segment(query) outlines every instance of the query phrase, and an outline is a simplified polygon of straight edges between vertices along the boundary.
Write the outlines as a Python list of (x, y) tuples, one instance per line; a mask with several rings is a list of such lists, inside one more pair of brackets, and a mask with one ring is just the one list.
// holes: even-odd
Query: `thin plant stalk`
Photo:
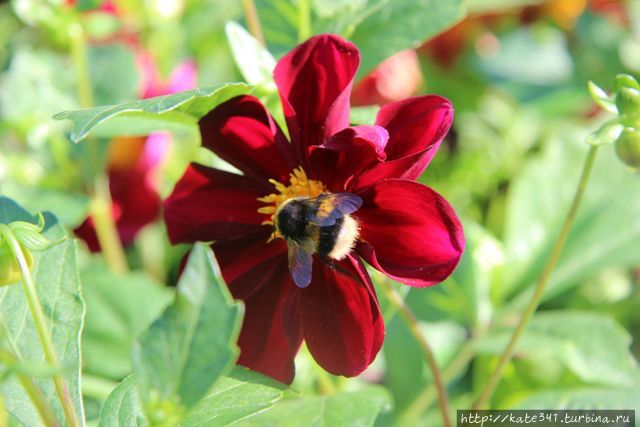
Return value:
[[(36, 409), (44, 425), (51, 427), (61, 427), (57, 420), (44, 395), (32, 378), (25, 374), (20, 372), (19, 371), (16, 375)], [(6, 364), (10, 364), (18, 362), (18, 358), (8, 351), (0, 351), (0, 359)], [(2, 427), (1, 422), (0, 427)]]
[[(101, 166), (97, 141), (89, 139), (90, 162), (96, 174), (91, 191), (92, 200), (90, 204), (90, 213), (93, 220), (99, 244), (107, 263), (111, 270), (117, 273), (124, 273), (128, 271), (128, 267), (125, 254), (113, 218), (111, 199), (109, 190), (108, 179)], [(83, 29), (79, 22), (74, 22), (69, 29), (71, 55), (76, 75), (78, 97), (83, 108), (89, 108), (94, 106), (93, 92), (88, 67), (86, 42)]]
[[(437, 388), (433, 384), (424, 389), (403, 412), (400, 417), (406, 423), (399, 423), (402, 425), (408, 425), (422, 414), (434, 403), (438, 396)], [(465, 343), (456, 356), (442, 372), (442, 379), (445, 387), (460, 375), (474, 356), (473, 345), (472, 340)]]
[(264, 36), (261, 27), (259, 18), (256, 7), (253, 0), (242, 0), (242, 6), (244, 15), (246, 20), (249, 31), (260, 43), (263, 47), (266, 45)]
[(442, 415), (444, 427), (452, 427), (451, 413), (448, 396), (446, 391), (440, 370), (436, 362), (434, 354), (429, 343), (424, 335), (420, 330), (418, 320), (398, 292), (394, 289), (389, 281), (382, 280), (380, 284), (389, 302), (396, 307), (401, 316), (409, 328), (416, 341), (420, 346), (427, 365), (431, 372), (437, 393), (439, 407)]
[(298, 25), (298, 40), (301, 44), (312, 35), (311, 18), (311, 9), (310, 0), (299, 0), (298, 3), (299, 20)]
[(479, 409), (486, 405), (498, 384), (502, 376), (504, 369), (513, 356), (516, 344), (524, 331), (529, 321), (537, 309), (547, 284), (555, 266), (558, 261), (582, 200), (592, 170), (598, 147), (597, 145), (591, 145), (583, 166), (582, 172), (577, 186), (575, 194), (559, 235), (553, 246), (550, 256), (537, 282), (531, 299), (524, 311), (513, 333), (507, 346), (501, 355), (497, 365), (482, 389), (473, 405), (473, 409)]
[[(10, 228), (5, 224), (0, 224), (0, 232), (6, 239), (14, 256), (18, 263), (22, 276), (22, 282), (27, 301), (42, 348), (47, 363), (55, 368), (59, 367), (54, 350), (53, 343), (45, 317), (28, 264), (21, 247)], [(80, 425), (76, 412), (67, 387), (61, 374), (55, 374), (53, 377), (54, 384), (66, 418), (69, 425), (75, 427)]]

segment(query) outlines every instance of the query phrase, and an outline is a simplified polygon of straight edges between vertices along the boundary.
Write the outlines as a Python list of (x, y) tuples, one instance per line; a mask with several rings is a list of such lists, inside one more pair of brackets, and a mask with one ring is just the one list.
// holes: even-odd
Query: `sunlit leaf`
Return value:
[(123, 275), (112, 274), (103, 264), (93, 263), (81, 271), (84, 295), (87, 306), (86, 322), (83, 332), (83, 363), (86, 372), (115, 379), (119, 379), (127, 375), (132, 371), (131, 358), (131, 348), (140, 333), (145, 330), (171, 300), (172, 290), (157, 282), (143, 272), (136, 272)]
[(217, 379), (230, 369), (238, 354), (236, 343), (242, 316), (242, 305), (233, 301), (226, 286), (220, 282), (216, 273), (217, 268), (210, 248), (203, 244), (196, 244), (179, 282), (175, 301), (165, 311), (140, 337), (133, 350), (133, 365), (142, 399), (146, 403), (152, 398), (162, 401), (176, 401), (185, 408), (190, 408), (202, 398)]
[[(579, 178), (581, 166), (587, 154), (588, 145), (584, 144), (585, 134), (570, 127), (563, 127), (548, 143), (545, 152), (530, 163), (520, 176), (515, 179), (510, 189), (505, 232), (505, 252), (506, 256), (504, 282), (506, 295), (517, 290), (521, 292), (511, 309), (516, 309), (530, 299), (531, 288), (546, 261), (567, 212)], [(568, 239), (558, 263), (552, 275), (543, 299), (551, 297), (576, 285), (607, 267), (637, 265), (640, 261), (640, 198), (630, 196), (640, 192), (640, 181), (623, 166), (615, 156), (611, 146), (604, 146), (598, 151), (592, 175)]]
[(385, 59), (402, 50), (419, 46), (428, 39), (451, 26), (464, 17), (463, 0), (451, 0), (447, 1), (433, 0), (380, 0), (367, 5), (372, 13), (358, 24), (350, 38), (361, 50), (362, 60), (358, 74), (362, 77)]
[[(85, 307), (82, 298), (76, 260), (76, 245), (74, 241), (67, 240), (45, 251), (33, 253), (34, 263), (32, 274), (38, 294), (51, 329), (54, 350), (78, 416), (82, 418), (83, 410), (80, 389), (80, 338)], [(46, 364), (42, 349), (21, 283), (0, 288), (0, 326), (10, 347), (27, 363)], [(14, 377), (0, 385), (8, 413), (23, 424), (31, 426), (42, 425), (37, 410), (33, 407), (19, 382)], [(0, 197), (0, 223), (19, 221), (34, 223), (38, 220), (8, 198)], [(51, 378), (36, 378), (35, 381), (43, 392), (59, 421), (63, 424), (65, 419)], [(45, 214), (46, 226), (44, 235), (51, 240), (56, 240), (63, 236), (64, 232), (51, 215)]]
[(328, 396), (319, 396), (282, 401), (267, 412), (249, 418), (236, 424), (240, 426), (254, 426), (267, 427), (271, 426), (286, 427), (330, 426), (335, 427), (344, 427), (357, 425), (365, 427), (372, 426), (380, 413), (390, 408), (389, 396), (383, 388), (372, 386), (359, 391), (340, 393)]
[(204, 398), (190, 411), (181, 424), (184, 427), (209, 427), (226, 426), (264, 411), (269, 408), (278, 400), (282, 398), (285, 386), (269, 378), (243, 368), (238, 367), (228, 376), (220, 378)]
[[(546, 353), (548, 359), (561, 363), (585, 383), (632, 387), (640, 384), (640, 374), (630, 350), (631, 337), (621, 326), (608, 317), (594, 313), (582, 312), (557, 311), (559, 312), (544, 312), (536, 314), (526, 329), (516, 348), (519, 358), (525, 358), (529, 355), (539, 356)], [(482, 353), (501, 354), (513, 330), (500, 330), (492, 332), (489, 336), (479, 339), (476, 343), (476, 350)]]
[(196, 125), (198, 119), (218, 105), (236, 96), (249, 92), (249, 86), (239, 83), (232, 83), (218, 86), (191, 90), (170, 95), (161, 96), (144, 100), (133, 101), (112, 106), (104, 106), (73, 111), (67, 111), (56, 114), (54, 118), (60, 120), (70, 120), (73, 124), (70, 136), (72, 141), (79, 142), (85, 138), (91, 133), (99, 136), (132, 135), (142, 135), (150, 133), (152, 130), (190, 128)]
[(100, 412), (99, 427), (145, 427), (149, 425), (144, 415), (141, 403), (136, 386), (134, 376), (130, 376), (126, 378), (113, 390), (104, 403)]
[(226, 24), (226, 32), (231, 49), (236, 63), (247, 83), (254, 85), (272, 82), (272, 73), (275, 66), (276, 62), (272, 55), (250, 34), (241, 26), (232, 21)]

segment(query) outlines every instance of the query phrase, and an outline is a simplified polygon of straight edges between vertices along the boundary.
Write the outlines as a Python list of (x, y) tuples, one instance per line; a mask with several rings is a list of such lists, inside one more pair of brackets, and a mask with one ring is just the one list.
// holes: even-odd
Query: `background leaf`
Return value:
[(172, 291), (143, 272), (135, 272), (125, 275), (115, 275), (102, 264), (92, 263), (81, 271), (83, 286), (83, 293), (87, 306), (87, 312), (83, 336), (83, 364), (86, 372), (118, 380), (132, 372), (131, 351), (133, 344), (141, 332), (145, 330), (171, 301)]
[[(85, 307), (82, 298), (77, 266), (75, 241), (68, 240), (45, 251), (34, 253), (34, 265), (32, 274), (43, 309), (51, 328), (53, 347), (65, 381), (79, 417), (83, 417), (83, 408), (80, 390), (80, 338)], [(24, 292), (20, 283), (0, 288), (0, 320), (9, 347), (27, 363), (46, 364), (36, 329), (33, 323)], [(22, 424), (30, 426), (42, 425), (36, 410), (31, 404), (22, 387), (15, 378), (11, 378), (0, 385), (0, 389), (5, 398), (8, 412)], [(0, 223), (7, 223), (18, 220), (36, 223), (36, 218), (5, 197), (0, 197)], [(58, 420), (64, 424), (64, 416), (51, 378), (36, 378), (35, 381), (39, 386), (52, 407)], [(45, 236), (53, 240), (60, 238), (64, 233), (61, 227), (57, 225), (54, 216), (45, 215), (46, 227)]]
[(281, 402), (265, 413), (256, 415), (238, 423), (239, 426), (258, 426), (299, 427), (329, 426), (335, 427), (350, 426), (373, 426), (376, 419), (380, 412), (388, 410), (390, 406), (389, 396), (383, 388), (371, 386), (359, 391), (340, 393), (328, 396), (320, 396), (296, 399)]
[[(534, 316), (516, 347), (516, 353), (520, 359), (534, 356), (538, 358), (542, 357), (551, 363), (560, 363), (584, 383), (631, 387), (640, 387), (640, 372), (630, 351), (631, 337), (622, 327), (610, 318), (595, 313), (562, 311), (539, 312)], [(477, 352), (498, 355), (504, 348), (511, 334), (510, 331), (497, 331), (475, 343)]]
[[(532, 285), (549, 254), (554, 240), (558, 233), (574, 191), (588, 146), (582, 142), (586, 135), (568, 127), (562, 127), (548, 143), (546, 149), (538, 159), (532, 162), (514, 182), (510, 190), (505, 237), (506, 265), (504, 283), (506, 295), (515, 291), (521, 291), (510, 309), (516, 309), (529, 299)], [(567, 242), (545, 292), (543, 301), (568, 290), (607, 267), (636, 265), (640, 260), (640, 198), (628, 196), (640, 192), (640, 181), (621, 166), (611, 147), (604, 147), (599, 150), (590, 182)]]
[(99, 427), (129, 427), (133, 426), (140, 427), (145, 427), (149, 425), (145, 417), (137, 390), (134, 376), (129, 376), (118, 385), (111, 393), (104, 403), (100, 413)]
[(434, 36), (451, 26), (465, 16), (461, 0), (451, 0), (447, 1), (433, 0), (380, 0), (368, 6), (375, 11), (358, 24), (350, 38), (361, 50), (362, 60), (358, 73), (359, 77), (365, 75), (383, 60), (402, 50), (410, 48), (416, 48), (429, 38)]
[(244, 78), (249, 84), (254, 85), (273, 81), (272, 75), (276, 62), (272, 55), (250, 34), (241, 26), (234, 22), (228, 22), (225, 28), (229, 43), (234, 59)]
[(220, 378), (204, 398), (190, 411), (181, 424), (184, 427), (209, 427), (226, 426), (266, 410), (283, 397), (285, 386), (269, 378), (241, 367), (236, 367), (230, 376)]
[(536, 393), (522, 400), (517, 403), (517, 409), (586, 409), (590, 410), (599, 409), (633, 409), (637, 412), (640, 408), (640, 388), (636, 387), (631, 388), (585, 387), (577, 387), (573, 388), (563, 388)]
[(146, 402), (152, 394), (157, 394), (161, 400), (177, 400), (188, 409), (205, 395), (213, 383), (230, 368), (237, 356), (238, 350), (235, 343), (240, 329), (243, 306), (233, 301), (225, 285), (219, 282), (216, 272), (217, 268), (210, 248), (203, 244), (196, 244), (179, 282), (175, 300), (139, 339), (133, 349), (133, 364), (142, 398)]

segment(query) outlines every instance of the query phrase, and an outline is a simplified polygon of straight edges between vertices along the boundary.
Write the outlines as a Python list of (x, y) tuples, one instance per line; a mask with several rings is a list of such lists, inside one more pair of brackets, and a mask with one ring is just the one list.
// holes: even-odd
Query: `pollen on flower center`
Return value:
[[(269, 179), (269, 182), (273, 184), (277, 192), (275, 192), (263, 197), (258, 198), (257, 200), (267, 205), (258, 209), (258, 212), (269, 216), (262, 224), (269, 225), (274, 225), (274, 216), (280, 205), (291, 198), (300, 197), (307, 197), (311, 198), (316, 197), (327, 191), (325, 185), (320, 181), (309, 179), (302, 167), (296, 167), (290, 175), (289, 185), (286, 185), (273, 179)], [(270, 241), (277, 237), (281, 237), (276, 229), (269, 240)]]

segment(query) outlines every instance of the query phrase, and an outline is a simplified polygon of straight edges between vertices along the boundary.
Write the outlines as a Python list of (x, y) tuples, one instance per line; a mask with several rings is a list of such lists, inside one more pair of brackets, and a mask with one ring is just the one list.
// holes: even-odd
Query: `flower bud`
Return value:
[(635, 168), (640, 168), (640, 131), (633, 128), (626, 128), (621, 134), (614, 144), (616, 154), (620, 160), (629, 166)]
[(617, 92), (624, 88), (630, 88), (640, 90), (640, 85), (637, 80), (633, 77), (627, 74), (618, 74), (615, 79), (615, 88)]
[[(18, 282), (22, 277), (19, 265), (12, 252), (7, 241), (0, 238), (0, 287)], [(29, 251), (25, 249), (22, 245), (20, 245), (30, 270), (33, 266), (33, 258)]]
[(640, 92), (639, 90), (627, 87), (622, 87), (617, 93), (615, 101), (621, 120), (625, 125), (634, 126), (640, 117)]

